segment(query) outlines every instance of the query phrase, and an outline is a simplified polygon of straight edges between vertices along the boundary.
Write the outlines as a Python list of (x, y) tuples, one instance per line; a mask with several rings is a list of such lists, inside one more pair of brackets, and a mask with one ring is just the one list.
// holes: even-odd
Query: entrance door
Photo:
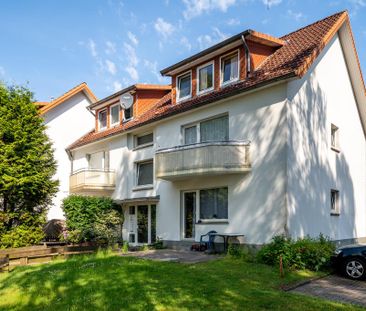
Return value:
[(193, 239), (195, 235), (195, 229), (196, 201), (196, 192), (184, 192), (183, 203), (183, 227), (184, 231), (183, 234), (185, 239)]
[(149, 220), (148, 205), (141, 205), (137, 207), (137, 242), (145, 244), (149, 242), (148, 235)]

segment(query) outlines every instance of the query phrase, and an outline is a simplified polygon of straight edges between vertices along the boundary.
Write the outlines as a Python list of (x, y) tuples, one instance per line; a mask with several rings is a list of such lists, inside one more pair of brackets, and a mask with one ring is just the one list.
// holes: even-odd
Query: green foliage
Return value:
[(129, 249), (129, 244), (128, 242), (124, 242), (122, 247), (121, 252), (124, 254), (128, 253)]
[(227, 256), (232, 258), (241, 259), (247, 261), (253, 261), (253, 257), (249, 250), (245, 248), (242, 245), (238, 244), (234, 244), (232, 243), (228, 245)]
[(316, 238), (307, 237), (296, 240), (286, 237), (282, 235), (274, 237), (270, 243), (266, 245), (258, 252), (257, 257), (261, 262), (271, 265), (278, 265), (281, 255), (282, 257), (284, 267), (292, 269), (308, 269), (313, 271), (317, 271), (325, 268), (329, 263), (330, 258), (335, 248), (334, 244), (327, 238), (322, 235)]
[(114, 203), (111, 198), (72, 195), (63, 200), (62, 208), (63, 208), (66, 218), (67, 233), (66, 240), (73, 243), (78, 243), (88, 241), (94, 241), (99, 243), (112, 245), (119, 240), (118, 232), (123, 222), (121, 207)]
[(53, 155), (52, 145), (46, 134), (42, 118), (40, 118), (33, 102), (33, 94), (25, 87), (8, 87), (0, 83), (0, 248), (9, 247), (20, 247), (38, 243), (43, 237), (42, 228), (45, 222), (45, 217), (53, 196), (57, 191), (58, 182), (52, 179), (56, 171), (56, 165)]

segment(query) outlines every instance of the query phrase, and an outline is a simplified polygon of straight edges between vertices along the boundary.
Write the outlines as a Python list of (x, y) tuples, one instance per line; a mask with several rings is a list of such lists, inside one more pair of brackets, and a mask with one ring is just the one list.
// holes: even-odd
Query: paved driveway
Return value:
[(331, 275), (311, 282), (296, 288), (291, 292), (295, 292), (319, 297), (344, 303), (350, 303), (355, 304), (366, 307), (366, 281), (355, 281), (343, 278), (335, 275)]

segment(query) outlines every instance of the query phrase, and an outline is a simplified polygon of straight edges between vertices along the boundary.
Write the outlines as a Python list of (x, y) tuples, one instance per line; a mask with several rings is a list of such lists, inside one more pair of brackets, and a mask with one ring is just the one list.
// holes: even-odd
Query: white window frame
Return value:
[(87, 168), (90, 169), (91, 169), (90, 164), (90, 159), (93, 154), (102, 153), (103, 153), (102, 162), (102, 166), (101, 170), (109, 170), (110, 163), (110, 157), (109, 159), (110, 153), (109, 155), (109, 150), (101, 149), (86, 154), (87, 164), (88, 165)]
[[(109, 109), (110, 119), (110, 127), (120, 124), (120, 112), (121, 108), (119, 103), (111, 105)], [(118, 121), (114, 123), (112, 123), (112, 108), (117, 106), (118, 108)]]
[(123, 109), (123, 121), (126, 122), (132, 120), (134, 117), (133, 110), (133, 106), (132, 104), (130, 108), (127, 108), (132, 110), (132, 115), (131, 117), (127, 119), (125, 116), (125, 110), (127, 109)]
[[(338, 128), (335, 124), (331, 123), (331, 127), (330, 128), (331, 132), (330, 137), (330, 145), (332, 150), (338, 152), (340, 152), (339, 139), (339, 126)], [(333, 130), (335, 135), (334, 140), (335, 144), (333, 144), (333, 140), (332, 138), (333, 134)]]
[[(154, 159), (148, 159), (136, 162), (135, 163), (135, 167), (136, 165), (135, 172), (135, 185), (134, 190), (139, 190), (148, 188), (149, 189), (153, 187), (155, 178), (154, 165)], [(153, 165), (153, 179), (151, 184), (138, 185), (139, 167), (139, 165), (147, 163), (150, 163), (150, 161)]]
[[(180, 102), (190, 98), (192, 97), (192, 70), (185, 72), (177, 76), (176, 77), (176, 91), (177, 89), (176, 96), (176, 102)], [(189, 74), (190, 76), (190, 94), (182, 98), (179, 98), (180, 91), (179, 82), (179, 78), (183, 77)]]
[[(103, 108), (105, 109), (100, 109), (102, 110), (98, 111), (98, 130), (101, 131), (107, 129), (108, 125), (108, 110), (107, 108)], [(105, 127), (101, 127), (101, 124), (99, 116), (101, 112), (106, 112), (106, 125)]]
[[(197, 140), (196, 144), (201, 143), (200, 126), (201, 123), (207, 121), (227, 116), (228, 118), (228, 123), (229, 121), (229, 115), (228, 113), (224, 113), (222, 114), (216, 115), (208, 118), (202, 119), (192, 123), (186, 124), (181, 127), (181, 133), (182, 137), (181, 139), (182, 145), (188, 145), (185, 141), (185, 129), (188, 128), (195, 126), (196, 126), (197, 136)], [(228, 136), (230, 140), (230, 126), (229, 128)]]
[[(239, 49), (236, 50), (231, 52), (224, 55), (220, 57), (220, 84), (221, 86), (225, 86), (235, 82), (239, 80), (240, 74), (240, 53)], [(222, 60), (227, 57), (236, 53), (237, 54), (238, 60), (237, 64), (238, 68), (238, 77), (234, 79), (223, 82), (223, 71)]]
[[(202, 65), (197, 67), (196, 72), (196, 82), (197, 80), (196, 86), (197, 94), (200, 95), (211, 91), (214, 90), (215, 86), (215, 64), (214, 60), (211, 61), (206, 63)], [(212, 87), (205, 89), (201, 91), (199, 89), (200, 82), (199, 79), (199, 73), (200, 69), (204, 68), (211, 65), (212, 65), (213, 75), (212, 74), (213, 79), (212, 83)]]
[[(339, 200), (340, 195), (340, 191), (336, 189), (332, 188), (330, 192), (330, 205), (331, 215), (335, 216), (339, 216), (340, 214), (340, 198)], [(335, 205), (333, 209), (332, 200), (333, 192), (335, 196), (335, 201), (334, 203)]]
[[(148, 147), (153, 145), (155, 137), (154, 132), (150, 131), (152, 132), (147, 132), (140, 134), (134, 136), (134, 149), (138, 149)], [(150, 142), (144, 144), (138, 145), (138, 138), (144, 136), (148, 135), (151, 134), (153, 135), (153, 140)]]

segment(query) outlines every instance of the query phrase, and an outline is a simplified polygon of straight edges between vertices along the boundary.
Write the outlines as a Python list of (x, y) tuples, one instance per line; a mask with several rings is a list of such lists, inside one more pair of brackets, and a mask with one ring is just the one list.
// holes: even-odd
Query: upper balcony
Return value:
[(70, 193), (91, 193), (104, 195), (105, 194), (110, 194), (115, 188), (115, 172), (111, 170), (97, 169), (81, 169), (71, 174), (70, 179)]
[(250, 142), (226, 141), (224, 142), (210, 142), (179, 146), (171, 148), (158, 150), (155, 155), (156, 171), (156, 177), (166, 180), (173, 180), (186, 178), (203, 175), (211, 175), (234, 174), (243, 173), (251, 170), (249, 155)]

